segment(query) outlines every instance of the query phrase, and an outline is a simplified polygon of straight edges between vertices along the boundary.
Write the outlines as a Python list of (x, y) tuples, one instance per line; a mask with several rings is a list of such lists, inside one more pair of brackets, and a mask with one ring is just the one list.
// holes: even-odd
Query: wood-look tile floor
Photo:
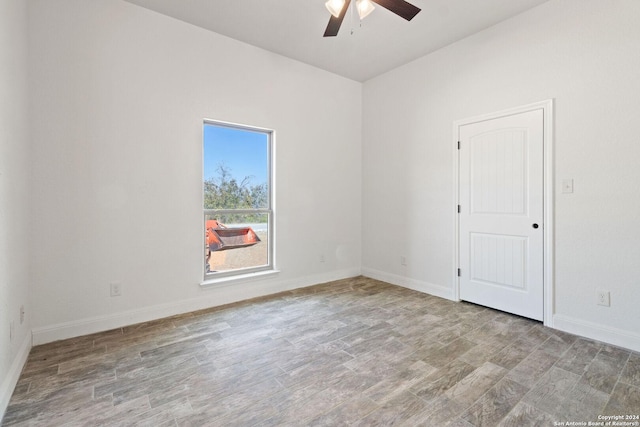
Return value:
[(357, 277), (212, 309), (41, 346), (33, 348), (1, 425), (6, 426), (372, 426), (530, 426), (553, 426), (555, 422), (598, 421), (598, 415), (640, 415), (640, 354), (543, 327), (540, 323), (466, 303), (456, 303), (363, 277)]

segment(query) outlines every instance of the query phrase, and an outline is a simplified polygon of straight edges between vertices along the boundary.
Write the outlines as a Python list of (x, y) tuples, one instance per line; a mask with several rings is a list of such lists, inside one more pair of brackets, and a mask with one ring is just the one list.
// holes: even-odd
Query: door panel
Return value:
[(469, 124), (459, 127), (460, 147), (460, 213), (459, 218), (460, 240), (460, 298), (465, 300), (538, 320), (543, 319), (543, 110), (536, 110), (528, 112)]
[(471, 209), (474, 214), (480, 213), (491, 214), (524, 214), (526, 210), (526, 194), (527, 186), (525, 172), (523, 167), (527, 150), (526, 131), (522, 129), (514, 129), (512, 130), (500, 130), (471, 137), (469, 148), (472, 157), (470, 165), (472, 169), (470, 189), (472, 195), (471, 202)]
[(471, 280), (475, 282), (490, 285), (526, 290), (526, 282), (525, 265), (527, 257), (527, 239), (520, 236), (502, 236), (478, 233), (471, 233), (470, 256)]

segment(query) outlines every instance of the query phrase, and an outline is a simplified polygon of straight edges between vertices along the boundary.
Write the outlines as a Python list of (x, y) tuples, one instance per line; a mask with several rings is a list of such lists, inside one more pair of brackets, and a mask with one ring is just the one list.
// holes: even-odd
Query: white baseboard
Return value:
[(358, 268), (351, 268), (353, 269), (348, 269), (333, 271), (316, 275), (285, 281), (282, 282), (285, 289), (282, 289), (282, 291), (302, 288), (324, 283), (350, 278), (356, 277), (361, 275), (361, 270)]
[(23, 368), (26, 363), (31, 347), (31, 336), (26, 334), (17, 354), (14, 359), (6, 376), (0, 385), (0, 423), (1, 423)]
[(377, 270), (363, 267), (362, 271), (362, 275), (375, 279), (428, 294), (450, 300), (454, 301), (454, 290), (440, 285), (436, 285), (431, 283), (422, 281)]
[(345, 269), (299, 278), (287, 280), (269, 280), (253, 281), (203, 290), (202, 295), (196, 298), (184, 300), (127, 311), (77, 320), (32, 329), (33, 345), (37, 345), (104, 331), (139, 323), (227, 304), (253, 298), (304, 287), (360, 275), (360, 269)]
[(605, 326), (591, 322), (562, 315), (557, 314), (553, 316), (553, 328), (566, 332), (614, 345), (635, 351), (640, 352), (640, 334), (626, 330)]

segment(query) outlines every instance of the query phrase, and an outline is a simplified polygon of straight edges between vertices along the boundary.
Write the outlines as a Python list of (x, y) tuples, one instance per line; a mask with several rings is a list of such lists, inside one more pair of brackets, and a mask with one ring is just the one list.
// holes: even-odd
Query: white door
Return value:
[(531, 111), (459, 126), (460, 149), (459, 154), (459, 181), (460, 185), (459, 216), (460, 299), (538, 320), (543, 320), (543, 169), (543, 109)]

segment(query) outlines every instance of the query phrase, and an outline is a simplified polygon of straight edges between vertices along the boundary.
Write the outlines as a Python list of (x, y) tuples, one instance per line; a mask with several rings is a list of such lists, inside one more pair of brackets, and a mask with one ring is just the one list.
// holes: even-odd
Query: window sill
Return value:
[(268, 278), (273, 276), (277, 276), (280, 272), (279, 270), (268, 270), (266, 271), (262, 271), (250, 273), (236, 275), (217, 278), (205, 280), (199, 284), (203, 288), (209, 288), (220, 287), (235, 284), (241, 282), (246, 282), (258, 280)]

